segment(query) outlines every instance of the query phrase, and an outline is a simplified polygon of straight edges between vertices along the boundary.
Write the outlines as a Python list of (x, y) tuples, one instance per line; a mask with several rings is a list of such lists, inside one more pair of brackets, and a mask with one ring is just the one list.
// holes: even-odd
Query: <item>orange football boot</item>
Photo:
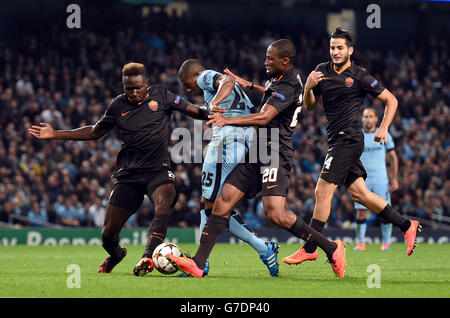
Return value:
[(126, 248), (122, 248), (122, 256), (118, 258), (113, 258), (110, 256), (107, 257), (101, 264), (98, 270), (98, 273), (111, 273), (112, 269), (123, 260), (123, 259), (127, 254), (127, 250)]
[(417, 233), (418, 233), (422, 231), (422, 225), (417, 221), (411, 221), (411, 223), (410, 227), (404, 234), (405, 240), (408, 246), (407, 251), (407, 256), (411, 255), (414, 251), (414, 249), (418, 244), (417, 239), (416, 241)]
[(309, 261), (316, 260), (318, 256), (318, 252), (317, 248), (313, 253), (307, 253), (305, 249), (302, 246), (302, 248), (293, 254), (288, 256), (283, 259), (283, 262), (287, 264), (292, 265), (292, 264), (296, 265), (300, 264), (305, 261)]
[(366, 245), (364, 244), (359, 243), (355, 246), (354, 250), (357, 251), (365, 251), (366, 249)]
[(192, 258), (184, 257), (178, 257), (171, 254), (167, 254), (166, 257), (169, 262), (174, 266), (178, 268), (180, 271), (184, 272), (187, 276), (202, 277), (204, 272), (203, 270), (199, 268)]
[(330, 261), (331, 266), (337, 277), (344, 277), (345, 267), (346, 267), (345, 256), (345, 251), (346, 247), (343, 241), (337, 240), (338, 241), (333, 241), (336, 245), (337, 243), (337, 248), (334, 252)]
[(388, 243), (382, 243), (381, 247), (381, 251), (389, 251), (390, 249), (390, 244)]
[(135, 267), (133, 271), (133, 274), (136, 276), (142, 277), (143, 276), (152, 271), (153, 271), (154, 267), (154, 264), (152, 259), (150, 258), (142, 258)]

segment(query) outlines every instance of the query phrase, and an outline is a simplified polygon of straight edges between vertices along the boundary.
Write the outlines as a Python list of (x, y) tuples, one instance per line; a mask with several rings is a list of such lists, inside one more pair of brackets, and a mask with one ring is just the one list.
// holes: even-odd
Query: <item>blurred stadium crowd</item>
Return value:
[[(121, 142), (114, 131), (99, 141), (40, 141), (27, 134), (27, 127), (42, 122), (51, 123), (55, 129), (71, 129), (94, 123), (102, 116), (107, 106), (116, 95), (122, 93), (121, 67), (129, 61), (143, 62), (147, 67), (151, 83), (162, 83), (172, 91), (197, 104), (203, 104), (203, 97), (185, 95), (177, 79), (177, 69), (186, 58), (198, 58), (208, 67), (220, 71), (227, 67), (237, 74), (261, 85), (266, 79), (264, 65), (266, 47), (280, 37), (289, 37), (295, 42), (298, 52), (295, 65), (305, 79), (318, 63), (328, 60), (328, 39), (325, 34), (321, 39), (310, 35), (305, 31), (287, 34), (274, 32), (265, 27), (261, 31), (219, 32), (212, 29), (197, 33), (188, 31), (196, 28), (184, 20), (172, 18), (164, 23), (147, 24), (121, 29), (110, 28), (109, 32), (53, 30), (47, 33), (24, 35), (15, 48), (0, 41), (0, 221), (23, 225), (40, 225), (42, 221), (68, 226), (102, 226), (107, 202), (113, 181), (110, 177)], [(419, 47), (414, 39), (400, 51), (356, 48), (356, 59), (392, 92), (399, 100), (399, 109), (390, 129), (399, 159), (399, 190), (392, 194), (392, 204), (403, 214), (438, 221), (450, 216), (449, 141), (450, 113), (450, 44), (447, 37), (432, 34), (427, 38), (421, 38)], [(320, 106), (313, 112), (303, 111), (293, 137), (295, 152), (288, 208), (309, 221), (314, 207), (314, 190), (327, 147), (324, 112)], [(170, 225), (183, 227), (199, 225), (201, 164), (173, 164), (180, 197), (172, 212)], [(354, 220), (353, 203), (344, 189), (339, 189), (333, 201), (330, 226), (349, 227)], [(240, 209), (251, 228), (267, 225), (259, 197), (242, 203)], [(140, 210), (128, 221), (127, 226), (148, 226), (152, 216), (152, 203), (147, 198)], [(172, 122), (173, 127), (187, 127), (193, 131), (193, 120), (176, 112)], [(381, 119), (385, 107), (379, 101), (367, 98), (364, 106), (373, 106)], [(248, 92), (253, 102), (258, 104), (258, 97)], [(373, 217), (368, 224), (378, 224)]]

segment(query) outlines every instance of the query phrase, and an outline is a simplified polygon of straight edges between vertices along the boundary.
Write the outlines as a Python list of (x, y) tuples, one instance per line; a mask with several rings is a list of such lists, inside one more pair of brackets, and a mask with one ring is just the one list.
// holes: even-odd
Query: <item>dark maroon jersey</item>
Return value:
[(325, 114), (328, 122), (326, 127), (329, 146), (333, 145), (338, 137), (346, 144), (358, 142), (363, 140), (362, 130), (360, 124), (360, 108), (364, 98), (367, 94), (376, 97), (385, 89), (367, 70), (353, 63), (347, 68), (340, 72), (336, 72), (333, 63), (330, 61), (318, 65), (315, 70), (324, 73), (324, 78), (313, 90), (315, 96), (322, 96)]
[(170, 134), (169, 121), (173, 110), (184, 111), (188, 103), (180, 97), (167, 90), (163, 85), (155, 85), (150, 87), (144, 100), (138, 104), (130, 102), (125, 94), (118, 95), (113, 101), (97, 124), (110, 128), (117, 127), (122, 143), (122, 147), (117, 158), (117, 166), (112, 177), (119, 177), (128, 174), (159, 170), (163, 167), (170, 168), (170, 157), (168, 149)]

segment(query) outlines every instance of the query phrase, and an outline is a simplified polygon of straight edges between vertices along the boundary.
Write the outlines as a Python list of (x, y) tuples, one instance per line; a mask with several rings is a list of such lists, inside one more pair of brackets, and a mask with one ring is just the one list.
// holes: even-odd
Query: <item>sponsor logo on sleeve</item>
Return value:
[(373, 88), (376, 86), (377, 86), (378, 82), (376, 79), (369, 85)]
[(177, 104), (179, 104), (181, 99), (181, 97), (180, 96), (176, 96), (175, 100), (174, 98), (174, 103)]
[(273, 96), (278, 98), (282, 101), (284, 101), (286, 98), (284, 95), (278, 92), (273, 92), (272, 95)]

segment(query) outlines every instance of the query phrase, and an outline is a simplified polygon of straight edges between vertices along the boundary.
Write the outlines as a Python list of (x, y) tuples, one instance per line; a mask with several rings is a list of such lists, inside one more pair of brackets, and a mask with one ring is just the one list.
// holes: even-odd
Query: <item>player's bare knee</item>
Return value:
[(109, 239), (113, 238), (114, 237), (116, 233), (109, 228), (109, 227), (105, 225), (102, 229), (101, 235), (102, 239), (102, 240)]
[(268, 210), (267, 212), (266, 210), (266, 215), (269, 220), (269, 221), (273, 222), (273, 223), (278, 225), (279, 221), (279, 219), (276, 214), (272, 211)]
[(360, 204), (363, 204), (367, 202), (368, 198), (368, 191), (364, 191), (352, 189), (348, 189), (349, 192), (351, 196), (352, 200)]
[(324, 189), (320, 187), (316, 187), (315, 190), (315, 196), (316, 202), (322, 202), (330, 199), (331, 198), (333, 193), (332, 192), (330, 196), (329, 190), (328, 192), (327, 189)]
[(283, 228), (287, 228), (286, 227), (287, 220), (285, 215), (282, 210), (276, 209), (271, 209), (269, 208), (266, 213), (269, 220), (275, 224)]
[(234, 207), (230, 198), (228, 198), (225, 196), (220, 195), (215, 201), (214, 204), (213, 209), (213, 213), (221, 216), (226, 217), (230, 215), (231, 211)]
[(176, 197), (171, 195), (167, 197), (162, 197), (158, 198), (158, 199), (155, 203), (155, 209), (160, 208), (170, 208), (175, 198)]
[(176, 191), (174, 190), (168, 190), (170, 191), (166, 191), (162, 194), (157, 196), (154, 203), (155, 207), (155, 210), (167, 210), (169, 211), (176, 197)]

